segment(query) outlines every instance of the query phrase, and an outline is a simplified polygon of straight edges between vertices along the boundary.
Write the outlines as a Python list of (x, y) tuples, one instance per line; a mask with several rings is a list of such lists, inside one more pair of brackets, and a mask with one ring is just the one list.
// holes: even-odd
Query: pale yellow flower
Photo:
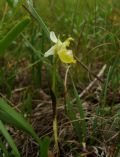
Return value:
[(47, 57), (51, 55), (58, 55), (60, 59), (63, 63), (76, 63), (76, 60), (74, 59), (72, 50), (67, 49), (67, 48), (70, 44), (70, 42), (74, 39), (70, 38), (67, 39), (63, 42), (61, 42), (61, 40), (57, 38), (54, 32), (50, 32), (50, 37), (51, 41), (55, 43), (54, 46), (52, 46), (46, 53), (45, 51), (44, 57)]

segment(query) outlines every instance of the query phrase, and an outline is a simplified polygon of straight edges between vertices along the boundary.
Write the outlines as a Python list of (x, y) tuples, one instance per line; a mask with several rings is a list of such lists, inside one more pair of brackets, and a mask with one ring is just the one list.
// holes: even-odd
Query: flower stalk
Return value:
[(53, 115), (53, 129), (55, 144), (55, 149), (57, 153), (57, 156), (59, 156), (59, 148), (58, 141), (59, 143), (58, 138), (58, 129), (57, 114), (57, 107), (56, 92), (56, 77), (57, 63), (57, 59), (55, 55), (53, 58), (53, 66), (52, 81), (52, 93), (53, 97), (52, 95), (52, 101)]

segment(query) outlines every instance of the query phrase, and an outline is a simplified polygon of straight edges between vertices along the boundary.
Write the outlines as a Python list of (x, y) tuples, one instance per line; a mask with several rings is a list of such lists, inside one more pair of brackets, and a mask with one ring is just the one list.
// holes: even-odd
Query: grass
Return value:
[[(120, 47), (120, 21), (119, 0), (88, 0), (84, 1), (74, 0), (50, 0), (32, 1), (30, 4), (23, 0), (14, 7), (14, 1), (7, 0), (5, 1), (0, 1), (0, 90), (0, 130), (1, 134), (0, 147), (0, 156), (9, 156), (38, 157), (62, 156), (87, 157), (91, 156), (94, 157), (102, 155), (112, 157), (119, 157), (120, 147), (120, 96), (119, 89), (120, 81), (119, 67), (120, 61), (119, 57)], [(76, 64), (69, 64), (62, 63), (58, 56), (56, 55), (45, 58), (44, 54), (53, 44), (50, 39), (50, 31), (54, 31), (57, 36), (64, 42), (69, 37), (73, 37), (74, 39), (69, 48), (73, 50), (73, 55), (76, 60)], [(105, 67), (103, 71), (102, 67)]]

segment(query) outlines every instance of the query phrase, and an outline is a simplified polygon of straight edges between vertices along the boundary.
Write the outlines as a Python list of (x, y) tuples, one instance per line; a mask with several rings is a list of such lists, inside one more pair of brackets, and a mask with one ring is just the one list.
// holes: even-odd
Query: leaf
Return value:
[(82, 119), (81, 122), (82, 127), (81, 125), (82, 132), (83, 139), (84, 138), (85, 138), (87, 133), (87, 129), (86, 124), (84, 111), (81, 100), (80, 99), (79, 95), (76, 89), (74, 82), (72, 80), (73, 86), (73, 88), (76, 100), (78, 109), (79, 109), (80, 118)]
[(0, 105), (1, 115), (5, 116), (4, 117), (0, 116), (0, 120), (1, 119), (6, 122), (10, 123), (19, 128), (20, 128), (28, 133), (32, 136), (33, 136), (36, 141), (39, 142), (39, 138), (35, 132), (34, 131), (32, 127), (23, 117), (20, 113), (18, 113), (10, 106), (2, 99), (0, 99)]
[(48, 157), (49, 148), (50, 142), (50, 138), (49, 137), (45, 137), (44, 139), (40, 141), (40, 157)]
[(0, 147), (5, 156), (5, 157), (9, 157), (8, 152), (4, 144), (0, 138)]
[(67, 104), (67, 106), (66, 104), (67, 108), (68, 114), (72, 122), (73, 127), (77, 137), (79, 138), (79, 142), (82, 143), (83, 142), (82, 139), (82, 132), (79, 121), (76, 116), (76, 112), (74, 110), (73, 105), (69, 99), (66, 100)]
[(16, 157), (20, 157), (19, 151), (18, 150), (12, 138), (3, 124), (1, 120), (0, 121), (0, 131), (7, 141), (11, 147), (15, 156)]
[(2, 40), (0, 40), (0, 56), (2, 54), (3, 55), (5, 50), (17, 37), (24, 29), (30, 22), (30, 18), (28, 17), (24, 17), (21, 21), (14, 26), (7, 34), (8, 35), (4, 36)]
[(30, 8), (28, 8), (33, 17), (35, 18), (40, 25), (43, 30), (45, 33), (45, 34), (50, 41), (50, 32), (48, 28), (44, 22), (35, 9), (32, 4), (30, 0), (28, 0), (28, 7)]

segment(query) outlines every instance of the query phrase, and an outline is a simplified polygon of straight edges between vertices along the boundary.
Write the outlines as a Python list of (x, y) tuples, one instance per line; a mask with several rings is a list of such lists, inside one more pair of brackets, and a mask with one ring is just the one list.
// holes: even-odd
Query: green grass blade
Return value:
[(16, 157), (20, 157), (19, 151), (18, 150), (12, 138), (5, 127), (1, 120), (0, 121), (0, 131), (7, 141), (11, 147), (15, 156)]
[(12, 124), (18, 124), (16, 125), (20, 127), (18, 128), (21, 128), (35, 138), (36, 141), (39, 142), (39, 138), (38, 137), (34, 131), (32, 127), (23, 117), (20, 113), (18, 113), (10, 106), (2, 99), (0, 99), (0, 108), (4, 114), (5, 116), (9, 118), (8, 122), (10, 122), (11, 120)]
[(8, 151), (7, 150), (1, 139), (0, 140), (0, 147), (5, 156), (5, 157), (9, 157)]
[(101, 100), (102, 102), (102, 107), (104, 108), (106, 104), (106, 100), (107, 96), (108, 87), (110, 79), (111, 69), (113, 68), (110, 67), (108, 71), (106, 80), (104, 86), (103, 85), (102, 96)]
[(35, 54), (33, 55), (36, 55), (40, 60), (41, 58), (41, 62), (43, 58), (42, 58), (41, 54), (42, 54), (41, 50), (36, 50), (33, 45), (29, 42), (25, 35), (23, 33), (21, 34), (25, 41), (25, 43), (26, 47), (30, 49), (31, 51), (29, 52), (33, 51), (31, 52)]
[(83, 126), (81, 126), (83, 137), (84, 138), (85, 138), (87, 133), (87, 129), (86, 124), (84, 111), (81, 100), (80, 99), (79, 95), (76, 89), (74, 82), (72, 80), (73, 86), (73, 88), (76, 100), (78, 109), (79, 109), (80, 118), (82, 119), (81, 124)]
[(74, 109), (72, 105), (73, 105), (67, 98), (66, 102), (67, 102), (66, 108), (67, 106), (68, 117), (69, 115), (70, 119), (72, 122), (73, 127), (77, 137), (78, 137), (80, 143), (84, 142), (82, 140), (82, 132), (79, 121), (76, 116), (76, 111), (75, 113)]
[(40, 157), (48, 157), (48, 153), (50, 142), (50, 138), (49, 137), (45, 137), (44, 139), (40, 141)]
[(1, 120), (6, 123), (9, 124), (11, 124), (18, 128), (27, 132), (24, 128), (25, 127), (23, 127), (16, 121), (15, 120), (14, 118), (13, 118), (5, 112), (4, 111), (0, 111), (0, 120)]
[(0, 40), (0, 55), (3, 54), (4, 54), (5, 49), (16, 39), (19, 34), (23, 31), (26, 26), (28, 26), (28, 25), (30, 22), (30, 18), (28, 17), (24, 17), (21, 21), (14, 26), (7, 34), (8, 35), (4, 36), (2, 40)]
[(35, 9), (31, 3), (30, 2), (28, 3), (29, 9), (29, 10), (32, 15), (38, 22), (41, 27), (45, 33), (45, 34), (50, 41), (50, 32), (48, 28), (44, 22)]

